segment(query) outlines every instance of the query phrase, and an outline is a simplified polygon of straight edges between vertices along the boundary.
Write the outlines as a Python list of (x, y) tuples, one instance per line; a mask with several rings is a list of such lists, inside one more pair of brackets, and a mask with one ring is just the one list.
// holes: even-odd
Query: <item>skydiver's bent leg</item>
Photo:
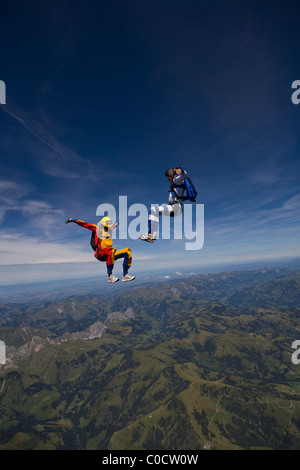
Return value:
[(108, 278), (108, 282), (110, 283), (114, 283), (120, 280), (118, 279), (120, 278), (115, 277), (112, 273), (114, 266), (114, 254), (115, 250), (101, 256), (99, 255), (98, 254), (97, 259), (100, 261), (106, 262)]
[(114, 283), (120, 280), (118, 279), (120, 278), (115, 277), (112, 273), (114, 266), (114, 264), (111, 264), (107, 265), (108, 282), (109, 283)]
[(156, 238), (159, 224), (159, 216), (163, 215), (166, 216), (173, 217), (178, 216), (182, 214), (182, 205), (179, 203), (177, 203), (172, 205), (168, 204), (156, 205), (151, 206), (149, 211), (148, 224), (148, 234), (139, 237), (141, 239), (149, 242), (153, 242)]
[(114, 257), (115, 260), (123, 258), (124, 259), (123, 264), (123, 276), (122, 281), (124, 282), (131, 281), (135, 279), (135, 276), (131, 276), (127, 273), (132, 264), (132, 257), (130, 248), (124, 248), (126, 249), (116, 251)]

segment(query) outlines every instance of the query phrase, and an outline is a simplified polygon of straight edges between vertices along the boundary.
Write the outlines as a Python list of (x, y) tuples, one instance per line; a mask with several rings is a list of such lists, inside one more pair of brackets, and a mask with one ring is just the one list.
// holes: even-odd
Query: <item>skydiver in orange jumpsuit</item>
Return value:
[(119, 278), (115, 277), (112, 273), (114, 266), (115, 260), (122, 258), (124, 258), (123, 265), (123, 274), (122, 281), (125, 282), (131, 281), (135, 279), (135, 276), (128, 275), (128, 271), (132, 263), (132, 257), (130, 248), (126, 248), (121, 250), (117, 250), (113, 248), (112, 233), (113, 229), (119, 224), (112, 225), (110, 217), (103, 217), (101, 220), (101, 234), (99, 225), (83, 222), (85, 221), (70, 218), (65, 222), (68, 223), (73, 222), (92, 231), (91, 244), (94, 251), (94, 256), (100, 261), (105, 261), (106, 263), (109, 283), (113, 283), (119, 281)]

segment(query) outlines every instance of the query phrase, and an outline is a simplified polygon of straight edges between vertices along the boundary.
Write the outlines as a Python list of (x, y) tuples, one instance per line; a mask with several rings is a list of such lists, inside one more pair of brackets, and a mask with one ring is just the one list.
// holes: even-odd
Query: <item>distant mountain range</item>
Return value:
[(180, 280), (135, 287), (111, 299), (100, 295), (74, 295), (55, 301), (9, 302), (0, 306), (0, 339), (6, 343), (7, 364), (0, 366), (0, 449), (66, 449), (145, 450), (272, 449), (300, 449), (300, 367), (291, 362), (291, 345), (300, 333), (300, 271), (291, 271), (286, 268), (272, 268), (192, 276)]

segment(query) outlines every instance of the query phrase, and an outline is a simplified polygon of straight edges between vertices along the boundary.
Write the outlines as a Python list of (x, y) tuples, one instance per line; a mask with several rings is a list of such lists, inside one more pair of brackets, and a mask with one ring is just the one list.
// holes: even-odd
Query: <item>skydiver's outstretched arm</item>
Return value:
[(96, 231), (98, 227), (96, 224), (92, 224), (85, 222), (81, 220), (78, 220), (70, 218), (65, 222), (68, 223), (73, 222), (79, 225), (92, 231)]

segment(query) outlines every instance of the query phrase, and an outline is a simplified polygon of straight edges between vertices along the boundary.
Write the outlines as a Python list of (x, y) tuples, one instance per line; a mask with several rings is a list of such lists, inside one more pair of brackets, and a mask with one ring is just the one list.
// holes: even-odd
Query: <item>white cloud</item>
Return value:
[(83, 252), (81, 247), (75, 244), (63, 244), (44, 241), (34, 237), (27, 237), (17, 234), (10, 233), (10, 234), (2, 232), (0, 235), (0, 264), (45, 263), (53, 263), (76, 262), (74, 261), (85, 262), (91, 260), (92, 253), (88, 252)]
[(23, 234), (35, 233), (37, 227), (41, 237), (45, 235), (49, 236), (53, 236), (54, 232), (58, 234), (59, 232), (64, 233), (61, 228), (62, 222), (66, 216), (63, 210), (55, 207), (46, 201), (42, 200), (26, 199), (25, 197), (33, 190), (29, 185), (23, 184), (10, 180), (4, 180), (0, 180), (0, 224), (6, 227), (5, 220), (5, 216), (10, 212), (14, 211), (17, 215), (16, 219), (19, 227), (22, 226)]
[(3, 221), (5, 216), (8, 211), (16, 210), (20, 210), (20, 201), (22, 197), (23, 197), (32, 191), (31, 186), (26, 184), (22, 184), (15, 181), (2, 179), (0, 182), (0, 223)]

